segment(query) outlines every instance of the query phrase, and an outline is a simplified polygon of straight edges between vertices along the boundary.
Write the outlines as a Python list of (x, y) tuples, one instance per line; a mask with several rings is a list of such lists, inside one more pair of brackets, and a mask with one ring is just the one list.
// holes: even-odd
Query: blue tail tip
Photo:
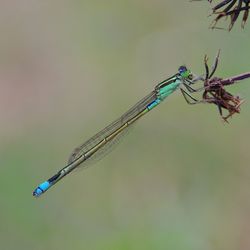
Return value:
[(41, 184), (33, 191), (33, 195), (34, 197), (38, 197), (43, 193), (50, 187), (50, 183), (47, 181), (45, 181), (45, 182)]
[(33, 192), (33, 196), (35, 197), (39, 197), (43, 192), (43, 190), (41, 190), (38, 186)]

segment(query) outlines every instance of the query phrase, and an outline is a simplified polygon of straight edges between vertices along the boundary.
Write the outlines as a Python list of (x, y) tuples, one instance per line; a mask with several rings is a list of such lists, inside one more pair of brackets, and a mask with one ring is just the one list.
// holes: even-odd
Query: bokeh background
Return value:
[(71, 249), (106, 250), (170, 249), (175, 250), (221, 250), (250, 249), (250, 155), (249, 151), (250, 143), (250, 79), (230, 89), (234, 94), (239, 93), (246, 99), (240, 115), (235, 115), (229, 124), (224, 124), (219, 117), (216, 107), (207, 105), (188, 106), (179, 92), (168, 98), (163, 104), (139, 121), (132, 131), (114, 151), (92, 167), (70, 175), (39, 199), (32, 198), (32, 191), (40, 182), (48, 178), (65, 165), (70, 151), (114, 120), (153, 89), (155, 84), (175, 73), (179, 65), (185, 64), (198, 74), (203, 73), (203, 56), (208, 53), (211, 64), (218, 49), (222, 49), (220, 65), (216, 75), (225, 77), (249, 71), (249, 46), (250, 22), (242, 31), (239, 20), (231, 32), (219, 30), (208, 30), (210, 7), (207, 1), (196, 2), (169, 0), (133, 0), (79, 1), (75, 0), (33, 1), (2, 0), (0, 11), (0, 113), (1, 117), (0, 142), (0, 249), (13, 250)]

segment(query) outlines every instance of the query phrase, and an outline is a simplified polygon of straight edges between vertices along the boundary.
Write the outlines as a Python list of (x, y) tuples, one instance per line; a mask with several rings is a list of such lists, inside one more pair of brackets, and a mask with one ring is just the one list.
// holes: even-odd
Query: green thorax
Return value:
[(171, 77), (158, 84), (155, 88), (156, 92), (157, 92), (157, 96), (159, 100), (163, 100), (171, 94), (180, 87), (183, 82), (185, 82), (185, 80), (190, 79), (192, 78), (192, 74), (190, 70), (188, 70), (185, 66), (181, 66), (178, 71), (179, 71), (178, 73)]
[(157, 93), (157, 97), (161, 100), (163, 100), (171, 94), (176, 90), (178, 89), (182, 82), (182, 79), (178, 78), (179, 77), (175, 77), (169, 81), (165, 82), (165, 84), (163, 84), (158, 88), (156, 88)]

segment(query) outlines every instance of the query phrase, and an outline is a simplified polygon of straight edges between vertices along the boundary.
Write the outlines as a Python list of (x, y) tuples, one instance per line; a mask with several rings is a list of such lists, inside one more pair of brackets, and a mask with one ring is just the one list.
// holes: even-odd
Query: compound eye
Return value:
[(187, 70), (186, 66), (180, 66), (178, 70), (180, 74), (182, 74), (186, 72)]

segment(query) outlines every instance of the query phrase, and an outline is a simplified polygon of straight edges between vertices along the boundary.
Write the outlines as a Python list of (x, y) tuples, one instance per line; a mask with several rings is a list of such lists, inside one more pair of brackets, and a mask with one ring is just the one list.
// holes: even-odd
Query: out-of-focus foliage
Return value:
[(217, 15), (213, 22), (211, 26), (213, 28), (217, 28), (217, 24), (220, 19), (225, 18), (227, 19), (229, 16), (230, 21), (229, 28), (228, 26), (229, 31), (232, 29), (235, 23), (241, 14), (242, 14), (242, 16), (241, 27), (244, 28), (248, 18), (249, 14), (250, 4), (250, 0), (229, 0), (217, 1), (207, 0), (211, 3), (216, 4), (212, 7), (213, 13), (213, 14)]
[[(0, 235), (1, 249), (15, 250), (52, 249), (131, 250), (135, 249), (222, 250), (249, 249), (250, 167), (249, 141), (250, 105), (246, 102), (240, 116), (235, 116), (229, 125), (224, 125), (218, 117), (215, 107), (207, 105), (188, 106), (179, 93), (173, 95), (163, 104), (139, 121), (135, 127), (114, 152), (91, 168), (69, 176), (40, 199), (33, 199), (32, 191), (35, 186), (64, 166), (71, 150), (123, 113), (151, 90), (156, 83), (175, 73), (180, 65), (185, 64), (198, 74), (203, 72), (203, 54), (214, 56), (218, 48), (222, 48), (221, 65), (216, 76), (226, 77), (249, 71), (249, 41), (250, 29), (247, 25), (244, 30), (235, 27), (230, 33), (208, 30), (206, 16), (210, 8), (185, 1), (168, 0), (84, 1), (29, 1), (3, 1), (0, 10), (0, 28), (1, 32), (0, 47), (0, 112), (1, 116), (0, 167)], [(250, 100), (250, 81), (232, 87), (234, 93), (240, 92), (246, 100)]]

